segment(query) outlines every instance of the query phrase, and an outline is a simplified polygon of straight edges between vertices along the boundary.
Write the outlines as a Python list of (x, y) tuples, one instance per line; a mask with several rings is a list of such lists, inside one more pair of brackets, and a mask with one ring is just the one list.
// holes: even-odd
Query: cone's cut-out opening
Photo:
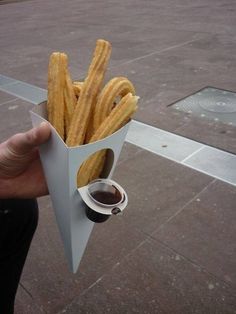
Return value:
[(109, 175), (113, 166), (114, 160), (114, 152), (110, 149), (102, 149), (90, 155), (82, 164), (79, 169), (77, 173), (77, 187), (82, 187), (89, 184), (92, 181), (99, 178), (104, 178), (104, 179), (108, 178)]

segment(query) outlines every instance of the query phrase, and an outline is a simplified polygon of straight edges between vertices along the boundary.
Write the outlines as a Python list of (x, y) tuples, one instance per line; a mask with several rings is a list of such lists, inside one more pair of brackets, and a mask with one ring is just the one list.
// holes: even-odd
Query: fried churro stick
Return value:
[[(93, 115), (92, 126), (90, 125), (87, 132), (86, 137), (86, 142), (90, 142), (89, 141), (95, 131), (109, 114), (113, 108), (117, 97), (122, 97), (129, 93), (135, 94), (135, 89), (133, 85), (127, 78), (123, 77), (115, 77), (108, 82), (103, 89), (100, 94), (96, 105), (94, 109)], [(101, 173), (105, 163), (106, 155), (106, 151), (104, 151), (104, 154), (97, 154), (96, 158), (97, 160), (96, 165), (93, 169), (93, 173), (91, 173), (90, 180), (97, 178)]]
[[(134, 96), (130, 93), (122, 98), (118, 104), (105, 119), (92, 137), (90, 143), (97, 141), (110, 135), (116, 131), (128, 121), (136, 110), (137, 106), (138, 97)], [(87, 184), (98, 175), (100, 175), (96, 173), (96, 170), (103, 157), (104, 151), (99, 151), (94, 154), (85, 161), (82, 165), (79, 171), (77, 178), (77, 184), (79, 187), (83, 186)]]
[(127, 78), (123, 77), (116, 77), (112, 79), (106, 84), (98, 98), (97, 104), (96, 104), (93, 117), (93, 130), (97, 130), (100, 125), (107, 116), (108, 116), (112, 109), (114, 105), (114, 103), (117, 97), (122, 97), (129, 93), (135, 94), (135, 89), (133, 85)]
[(54, 127), (62, 138), (64, 140), (64, 99), (63, 92), (65, 84), (65, 75), (67, 67), (67, 55), (63, 53), (55, 52), (50, 55), (48, 74), (48, 99), (47, 103), (48, 119), (49, 121)]
[(70, 124), (77, 101), (72, 82), (69, 72), (67, 68), (66, 75), (64, 93), (65, 111), (65, 138), (68, 133)]
[(68, 135), (65, 143), (69, 146), (74, 146), (83, 144), (85, 139), (86, 132), (90, 118), (92, 107), (96, 100), (102, 84), (105, 72), (110, 55), (111, 51), (111, 46), (109, 42), (102, 40), (97, 40), (94, 56), (91, 64), (89, 68), (88, 74), (84, 82), (72, 119), (71, 124)]
[(136, 111), (137, 107), (137, 102), (139, 98), (138, 96), (134, 96), (130, 93), (127, 94), (127, 95), (123, 97), (113, 110), (111, 112), (108, 117), (104, 120), (95, 133), (91, 139), (90, 142), (91, 143), (99, 140), (110, 135), (116, 131), (126, 122), (131, 118), (132, 114)]
[(126, 94), (130, 92), (134, 95), (135, 94), (135, 90), (133, 85), (127, 78), (123, 77), (115, 77), (106, 84), (98, 98), (98, 100), (94, 108), (93, 114), (91, 118), (92, 118), (89, 124), (86, 135), (86, 143), (88, 143), (93, 134), (103, 121), (109, 114), (113, 108), (116, 98), (125, 96)]

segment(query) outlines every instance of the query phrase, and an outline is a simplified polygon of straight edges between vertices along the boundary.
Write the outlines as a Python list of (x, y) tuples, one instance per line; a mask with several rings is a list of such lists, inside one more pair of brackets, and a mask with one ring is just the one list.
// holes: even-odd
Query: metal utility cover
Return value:
[(205, 118), (212, 120), (221, 122), (230, 125), (236, 125), (236, 94), (235, 92), (219, 89), (212, 87), (207, 87), (173, 104), (173, 108), (177, 110), (183, 111), (198, 117)]

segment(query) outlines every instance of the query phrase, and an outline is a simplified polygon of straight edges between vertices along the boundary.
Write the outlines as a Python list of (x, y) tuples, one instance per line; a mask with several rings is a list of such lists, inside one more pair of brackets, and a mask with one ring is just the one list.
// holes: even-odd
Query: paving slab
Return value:
[(15, 82), (11, 84), (4, 84), (0, 86), (1, 90), (8, 93), (12, 95), (20, 98), (31, 103), (32, 104), (38, 105), (39, 103), (44, 102), (47, 98), (47, 91), (38, 87), (28, 84), (24, 82), (15, 80)]
[[(226, 124), (216, 123), (199, 118), (195, 118), (190, 114), (180, 113), (168, 106), (183, 98), (196, 92), (206, 86), (213, 86), (229, 90), (234, 90), (236, 82), (234, 78), (233, 72), (235, 72), (235, 48), (230, 41), (230, 37), (226, 35), (213, 36), (205, 35), (197, 39), (174, 48), (148, 56), (111, 69), (111, 76), (115, 76), (123, 72), (133, 81), (136, 87), (137, 93), (141, 98), (140, 105), (140, 109), (134, 117), (141, 121), (196, 140), (223, 149), (235, 152), (235, 143), (234, 138), (235, 128)], [(208, 51), (208, 47), (212, 48), (210, 57)]]
[[(128, 10), (131, 6), (130, 2), (121, 7), (118, 1), (104, 4), (102, 1), (97, 1), (92, 4), (85, 4), (78, 9), (78, 4), (74, 1), (67, 7), (55, 6), (53, 2), (47, 4), (48, 11), (40, 5), (40, 1), (34, 1), (32, 6), (32, 2), (15, 4), (14, 5), (15, 10), (8, 6), (3, 6), (2, 15), (2, 35), (4, 42), (3, 50), (7, 51), (11, 47), (18, 48), (18, 54), (13, 50), (10, 51), (10, 56), (3, 55), (4, 61), (9, 61), (15, 58), (16, 64), (37, 61), (37, 56), (42, 58), (48, 52), (47, 49), (61, 49), (66, 51), (76, 57), (75, 51), (77, 51), (77, 66), (82, 65), (85, 70), (91, 56), (87, 53), (94, 47), (94, 41), (98, 38), (102, 37), (112, 41), (114, 46), (114, 57), (111, 61), (113, 65), (123, 62), (153, 51), (157, 46), (159, 49), (177, 44), (179, 39), (186, 40), (194, 37), (196, 33), (185, 31), (166, 30), (166, 34), (161, 33), (155, 34), (149, 31), (154, 28), (147, 21), (142, 27), (144, 36), (140, 36), (140, 30), (135, 24), (123, 23), (121, 19), (127, 20), (126, 5)], [(135, 20), (142, 18), (143, 13), (148, 14), (152, 11), (151, 7), (144, 8), (142, 4), (136, 4), (136, 9), (131, 11), (131, 18)], [(5, 22), (7, 13), (7, 23), (17, 24), (22, 31), (14, 33), (7, 26)], [(62, 22), (59, 24), (52, 23), (52, 14)], [(25, 41), (27, 36), (27, 47), (21, 44)], [(20, 12), (18, 15), (14, 12), (20, 8)], [(15, 37), (14, 43), (8, 39)], [(8, 63), (5, 68), (14, 64)], [(147, 35), (149, 37), (148, 44), (146, 39)], [(34, 29), (33, 33), (30, 31)]]
[(180, 135), (186, 137), (193, 139), (199, 142), (207, 144), (214, 147), (217, 147), (223, 150), (231, 152), (236, 154), (236, 127), (225, 124), (219, 122), (209, 121), (203, 118), (204, 119), (190, 117), (186, 123), (176, 128), (175, 133)]
[[(148, 236), (134, 228), (133, 230), (126, 222), (125, 216), (119, 217), (114, 217), (105, 223), (96, 225), (92, 233), (78, 272), (75, 276), (70, 272), (64, 254), (63, 247), (50, 203), (48, 198), (39, 198), (40, 210), (40, 220), (38, 228), (32, 244), (21, 281), (24, 286), (34, 297), (36, 304), (42, 305), (44, 309), (50, 313), (56, 313), (78, 296), (86, 289), (93, 284), (105, 273), (137, 246)], [(39, 274), (46, 274), (44, 275), (39, 278)]]
[(19, 132), (23, 132), (31, 128), (32, 124), (30, 118), (29, 111), (33, 106), (33, 105), (25, 101), (18, 99), (16, 100), (12, 99), (14, 100), (8, 102), (0, 107), (1, 124), (0, 125), (0, 138), (1, 142), (5, 140), (9, 137)]
[(33, 296), (29, 293), (20, 285), (17, 292), (15, 310), (15, 314), (30, 314), (34, 313), (35, 314), (45, 314), (45, 312), (42, 306), (41, 305), (37, 305), (35, 301)]
[(183, 211), (162, 227), (157, 230), (153, 236), (199, 265), (205, 268), (210, 273), (221, 280), (226, 282), (231, 286), (232, 292), (236, 293), (236, 277), (235, 260), (236, 256), (235, 243), (235, 224), (234, 226), (235, 215), (236, 189), (219, 181), (215, 181), (199, 194), (193, 201), (186, 205)]
[(150, 235), (154, 230), (174, 216), (191, 200), (195, 198), (202, 190), (212, 182), (213, 178), (182, 166), (176, 163), (146, 151), (142, 151), (133, 158), (124, 162), (115, 170), (114, 179), (127, 189), (129, 197), (129, 208), (125, 214), (125, 221), (131, 226)]
[(14, 96), (4, 92), (0, 91), (0, 106), (7, 104), (12, 101), (15, 101), (16, 100), (16, 96), (15, 98)]
[[(10, 65), (3, 68), (1, 74), (3, 74), (7, 76), (12, 77), (17, 80), (19, 80), (26, 83), (29, 83), (41, 88), (47, 89), (47, 81), (48, 61), (50, 53), (46, 55), (48, 56), (43, 59), (45, 60), (38, 60), (37, 62), (29, 63), (25, 65), (20, 65), (14, 66)], [(15, 58), (12, 58), (12, 62), (14, 63)]]
[[(201, 313), (230, 314), (235, 313), (235, 298), (229, 286), (208, 273), (203, 269), (192, 263), (174, 251), (153, 240), (148, 239), (126, 258), (122, 262), (118, 264), (95, 285), (89, 289), (70, 305), (65, 308), (62, 313), (112, 313), (174, 313), (178, 314)], [(96, 300), (96, 307), (90, 300)]]
[(233, 170), (236, 168), (236, 158), (234, 154), (230, 154), (218, 149), (213, 148), (208, 146), (189, 156), (184, 160), (183, 164), (188, 166), (194, 169), (202, 171), (203, 173), (211, 175), (218, 179), (236, 186), (236, 176)]
[(157, 154), (163, 157), (179, 162), (183, 161), (191, 155), (195, 153), (203, 148), (202, 144), (195, 141), (192, 141), (184, 137), (176, 136), (175, 134), (159, 129), (155, 128), (143, 123), (137, 121), (133, 121), (130, 127), (126, 137), (126, 141), (147, 150)]

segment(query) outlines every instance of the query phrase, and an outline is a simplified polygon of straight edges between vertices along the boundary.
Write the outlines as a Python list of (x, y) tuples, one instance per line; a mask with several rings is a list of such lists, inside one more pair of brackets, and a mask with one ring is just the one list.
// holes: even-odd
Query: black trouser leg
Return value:
[(0, 205), (0, 314), (12, 314), (14, 311), (14, 302), (16, 293), (20, 278), (32, 238), (36, 229), (38, 220), (38, 208), (36, 200), (22, 200), (19, 199), (15, 200), (1, 200)]

